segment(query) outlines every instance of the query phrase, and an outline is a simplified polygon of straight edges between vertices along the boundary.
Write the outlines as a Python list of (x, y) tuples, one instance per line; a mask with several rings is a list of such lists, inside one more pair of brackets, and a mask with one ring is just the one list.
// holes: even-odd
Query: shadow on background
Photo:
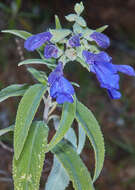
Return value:
[[(76, 63), (65, 69), (65, 74), (70, 81), (74, 81), (80, 84), (81, 88), (77, 89), (76, 90), (79, 97), (94, 113), (101, 126), (104, 135), (106, 147), (106, 157), (103, 170), (96, 184), (97, 189), (102, 190), (108, 189), (111, 190), (134, 190), (135, 184), (135, 100), (135, 78), (121, 75), (120, 85), (123, 96), (121, 100), (110, 100), (105, 90), (101, 89), (94, 75), (90, 74)], [(111, 39), (111, 46), (107, 51), (113, 58), (113, 63), (118, 64), (125, 64), (132, 65), (135, 69), (135, 20), (135, 0), (104, 0), (100, 1), (96, 0), (83, 0), (86, 9), (84, 15), (89, 27), (94, 29), (101, 26), (108, 24), (109, 28), (105, 32)], [(64, 16), (72, 12), (74, 5), (77, 1), (69, 0), (32, 0), (24, 1), (18, 0), (14, 1), (8, 0), (0, 1), (0, 30), (5, 29), (22, 29), (35, 34), (46, 30), (50, 27), (54, 28), (54, 14), (58, 15), (64, 27), (69, 27), (65, 21)], [(26, 68), (22, 66), (18, 68), (17, 65), (20, 60), (30, 58), (37, 58), (37, 53), (27, 53), (23, 47), (23, 40), (17, 38), (13, 36), (0, 33), (0, 89), (14, 83), (33, 83), (30, 75), (26, 72)], [(0, 146), (0, 190), (6, 190), (13, 189), (11, 176), (12, 168), (11, 164), (12, 160), (12, 153)], [(0, 104), (0, 128), (6, 127), (14, 122), (17, 106), (20, 98), (12, 98)], [(90, 170), (94, 163), (93, 153), (89, 144), (87, 143), (82, 154), (82, 158)], [(44, 183), (50, 170), (52, 157), (49, 155), (41, 180), (41, 189), (44, 189)], [(4, 136), (0, 139), (10, 146), (12, 146), (12, 134)], [(46, 69), (47, 68), (39, 66), (38, 68)], [(72, 184), (68, 189), (72, 190)], [(40, 110), (38, 117), (41, 117)]]

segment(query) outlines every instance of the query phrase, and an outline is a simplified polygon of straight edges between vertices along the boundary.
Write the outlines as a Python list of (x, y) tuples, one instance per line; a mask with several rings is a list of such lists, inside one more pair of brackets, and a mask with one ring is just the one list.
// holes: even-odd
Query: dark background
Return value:
[[(106, 156), (103, 170), (99, 178), (96, 183), (96, 189), (103, 190), (134, 190), (135, 188), (135, 105), (135, 78), (121, 75), (120, 86), (121, 86), (122, 98), (119, 100), (110, 100), (105, 90), (100, 88), (98, 83), (94, 75), (90, 74), (77, 63), (71, 65), (65, 70), (65, 74), (68, 79), (79, 83), (82, 88), (76, 89), (77, 94), (80, 100), (92, 110), (100, 124), (104, 135), (106, 147)], [(83, 15), (87, 22), (89, 27), (94, 29), (101, 26), (108, 24), (109, 28), (105, 32), (111, 39), (111, 46), (107, 51), (113, 58), (113, 63), (118, 64), (127, 64), (134, 67), (135, 61), (135, 0), (83, 0), (86, 9)], [(32, 33), (36, 33), (44, 31), (50, 27), (54, 28), (54, 16), (56, 13), (59, 17), (63, 26), (67, 27), (64, 16), (73, 12), (74, 4), (80, 1), (66, 0), (28, 0), (21, 1), (19, 6), (19, 0), (14, 1), (10, 0), (4, 0), (0, 2), (0, 30), (5, 29), (22, 29)], [(21, 59), (34, 58), (38, 58), (37, 53), (27, 53), (23, 48), (23, 40), (19, 39), (14, 36), (0, 33), (0, 89), (12, 84), (33, 83), (31, 76), (26, 72), (26, 68), (23, 66), (18, 68), (17, 65)], [(10, 134), (0, 138), (0, 190), (8, 190), (13, 189), (11, 174), (12, 170), (12, 165), (11, 165), (13, 153), (12, 152), (12, 134)], [(8, 126), (13, 123), (20, 98), (12, 98), (0, 104), (0, 128), (8, 127)], [(92, 149), (88, 142), (82, 154), (82, 158), (90, 170), (93, 170), (94, 159)], [(52, 159), (52, 155), (48, 155), (46, 165), (44, 168), (41, 180), (41, 189), (44, 189), (44, 184), (51, 167)], [(10, 147), (11, 149), (5, 149), (3, 145)], [(39, 118), (41, 114), (42, 106), (39, 111)], [(69, 190), (72, 190), (72, 184), (70, 184)], [(46, 68), (38, 66), (41, 69), (46, 70)]]

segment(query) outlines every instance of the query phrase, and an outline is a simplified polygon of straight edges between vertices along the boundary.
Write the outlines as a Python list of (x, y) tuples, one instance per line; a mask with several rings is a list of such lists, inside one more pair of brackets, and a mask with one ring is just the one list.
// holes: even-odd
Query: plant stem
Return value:
[(49, 98), (45, 98), (44, 96), (43, 100), (44, 98), (44, 104), (45, 104), (44, 108), (43, 119), (45, 123), (47, 123), (49, 110), (51, 105), (51, 98), (49, 94), (48, 97)]

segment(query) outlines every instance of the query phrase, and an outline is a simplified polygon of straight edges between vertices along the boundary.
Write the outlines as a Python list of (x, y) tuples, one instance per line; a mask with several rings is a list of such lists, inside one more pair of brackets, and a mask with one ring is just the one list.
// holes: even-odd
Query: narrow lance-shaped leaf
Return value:
[[(73, 128), (71, 126), (66, 133), (64, 137), (66, 139), (75, 147), (77, 148), (77, 139), (76, 134)], [(57, 117), (58, 118), (53, 118), (53, 121), (56, 132), (57, 131), (60, 121), (61, 120)]]
[(14, 155), (13, 166), (13, 171), (14, 185), (14, 189), (17, 190), (38, 190), (39, 188), (39, 183), (42, 170), (45, 156), (45, 148), (47, 141), (48, 133), (48, 129), (44, 122), (40, 121), (36, 122), (35, 122), (31, 125), (29, 133), (19, 160), (16, 160)]
[(77, 147), (77, 139), (76, 134), (73, 128), (69, 128), (69, 129), (65, 135), (64, 138), (70, 142), (76, 149)]
[(78, 127), (79, 131), (78, 132), (78, 142), (77, 153), (80, 154), (81, 154), (82, 151), (85, 145), (86, 135), (84, 130), (80, 125), (79, 123)]
[(52, 169), (48, 178), (45, 188), (45, 190), (65, 190), (65, 189), (68, 185), (70, 180), (68, 175), (65, 169), (59, 161), (56, 156), (54, 156)]
[[(33, 34), (30, 33), (22, 30), (3, 30), (0, 32), (12, 34), (17, 36), (25, 40), (29, 37), (33, 35)], [(43, 54), (41, 53), (40, 49), (42, 49), (42, 47), (38, 49), (37, 50), (37, 51), (42, 59), (43, 58), (44, 58)]]
[(28, 32), (21, 30), (3, 30), (0, 32), (13, 34), (25, 40), (29, 37), (33, 35), (32, 34)]
[(56, 29), (61, 29), (62, 27), (58, 16), (56, 14), (55, 17), (55, 21)]
[(102, 32), (109, 27), (107, 26), (109, 25), (106, 25), (101, 27), (96, 29), (96, 32)]
[(91, 177), (86, 167), (83, 163), (79, 156), (76, 152), (68, 142), (69, 141), (62, 141), (54, 147), (52, 151), (56, 156), (59, 160), (67, 172), (70, 178), (73, 183), (75, 190), (94, 190), (94, 188), (92, 182)]
[(51, 61), (43, 59), (44, 60), (40, 59), (29, 59), (27, 60), (22, 61), (17, 65), (19, 66), (29, 64), (42, 64), (48, 66), (48, 68), (52, 68), (50, 69), (55, 68), (55, 64)]
[[(64, 189), (68, 186), (70, 179), (66, 171), (63, 166), (60, 162), (56, 157), (55, 155), (54, 158), (52, 169), (49, 175), (46, 185), (45, 190), (66, 190)], [(69, 129), (65, 136), (63, 137), (66, 139), (75, 147), (77, 147), (77, 138), (75, 133), (73, 129), (74, 128), (69, 128)], [(53, 120), (55, 129), (57, 130), (60, 120), (58, 118), (54, 118)]]
[(30, 67), (26, 70), (28, 70), (30, 72), (33, 77), (41, 83), (45, 85), (47, 85), (47, 80), (48, 80), (45, 72), (37, 70), (37, 69)]
[(47, 88), (48, 87), (41, 85), (43, 84), (36, 84), (34, 85), (28, 89), (21, 100), (21, 101), (18, 108), (17, 113), (15, 126), (14, 137), (14, 142), (15, 158), (18, 159), (23, 149), (24, 144), (26, 140), (30, 126), (38, 108), (41, 100)]
[(10, 97), (21, 96), (23, 96), (26, 91), (29, 87), (29, 85), (25, 84), (20, 85), (22, 84), (14, 84), (12, 85), (11, 85), (5, 88), (0, 91), (0, 102), (4, 101), (5, 100)]
[(74, 103), (64, 103), (62, 111), (62, 114), (58, 129), (57, 129), (56, 133), (49, 144), (48, 145), (47, 151), (51, 150), (56, 144), (62, 140), (66, 133), (69, 129), (70, 128), (75, 117), (76, 111), (76, 99), (74, 96)]
[(95, 157), (95, 171), (93, 179), (94, 182), (98, 177), (101, 171), (103, 166), (105, 150), (104, 145), (104, 141), (102, 133), (100, 129), (100, 127), (97, 121), (93, 115), (90, 110), (77, 100), (77, 108), (76, 117), (77, 121), (78, 121), (85, 131), (94, 149)]
[(0, 130), (0, 136), (4, 135), (5, 134), (14, 130), (14, 125), (12, 125), (8, 127)]

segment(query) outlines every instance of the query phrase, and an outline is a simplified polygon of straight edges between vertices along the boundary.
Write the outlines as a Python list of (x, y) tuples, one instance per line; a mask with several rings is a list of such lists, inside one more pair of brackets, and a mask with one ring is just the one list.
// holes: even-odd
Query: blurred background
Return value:
[[(89, 73), (77, 63), (75, 63), (66, 68), (65, 73), (66, 77), (71, 81), (74, 81), (80, 84), (81, 88), (75, 89), (80, 100), (91, 109), (101, 126), (104, 135), (106, 148), (106, 156), (103, 170), (99, 178), (96, 183), (96, 190), (102, 190), (108, 189), (111, 190), (135, 190), (135, 78), (121, 75), (120, 85), (122, 94), (122, 98), (119, 100), (110, 100), (105, 90), (100, 88), (98, 83), (94, 75)], [(104, 0), (100, 1), (96, 0), (83, 0), (86, 9), (83, 15), (87, 22), (89, 27), (95, 29), (98, 27), (108, 24), (109, 26), (105, 33), (111, 38), (111, 46), (107, 51), (113, 58), (113, 63), (118, 64), (126, 64), (135, 67), (135, 0)], [(59, 17), (63, 26), (67, 27), (64, 16), (73, 12), (74, 4), (80, 1), (70, 0), (1, 0), (0, 3), (0, 31), (4, 29), (21, 29), (35, 34), (46, 30), (50, 27), (54, 28), (54, 16), (56, 13)], [(23, 40), (11, 35), (0, 33), (0, 89), (14, 83), (15, 84), (32, 83), (34, 82), (24, 66), (18, 68), (17, 65), (20, 61), (29, 58), (38, 58), (37, 53), (29, 53), (24, 50), (23, 45)], [(0, 190), (9, 190), (13, 189), (12, 174), (12, 158), (13, 154), (12, 143), (12, 134), (8, 134), (0, 138)], [(12, 98), (5, 101), (0, 104), (0, 128), (4, 128), (14, 123), (17, 108), (20, 98)], [(81, 156), (89, 170), (93, 171), (94, 158), (91, 145), (87, 142), (85, 147)], [(41, 190), (44, 190), (44, 185), (52, 165), (52, 155), (48, 154), (45, 167), (44, 168), (41, 179)], [(41, 116), (42, 106), (39, 110), (39, 114), (37, 117)], [(47, 68), (39, 66), (37, 67), (46, 71)], [(67, 190), (73, 190), (71, 183)]]

